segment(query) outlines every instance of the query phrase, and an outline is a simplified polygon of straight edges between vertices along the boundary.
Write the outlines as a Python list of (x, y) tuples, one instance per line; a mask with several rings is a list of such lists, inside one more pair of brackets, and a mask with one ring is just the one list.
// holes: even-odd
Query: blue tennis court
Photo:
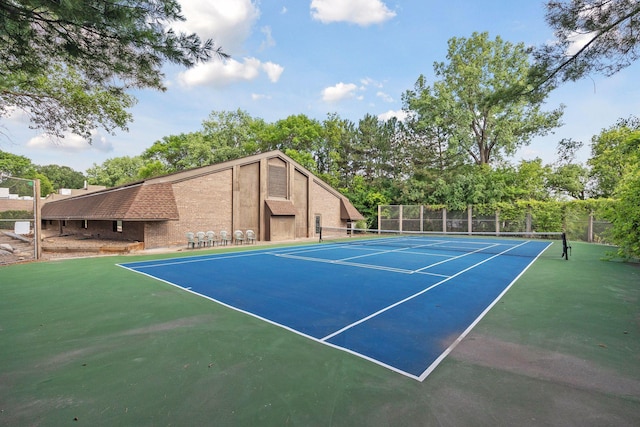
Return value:
[(327, 243), (273, 249), (266, 249), (121, 264), (124, 268), (152, 277), (287, 329), (321, 343), (346, 351), (412, 378), (422, 381), (497, 301), (526, 269), (552, 244), (548, 241), (501, 239), (464, 239), (425, 238), (408, 242), (355, 241), (344, 244)]

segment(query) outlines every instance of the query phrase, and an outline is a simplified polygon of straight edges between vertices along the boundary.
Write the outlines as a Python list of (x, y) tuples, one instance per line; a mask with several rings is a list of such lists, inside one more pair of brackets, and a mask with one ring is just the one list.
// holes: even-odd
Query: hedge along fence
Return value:
[(520, 233), (533, 232), (566, 232), (570, 240), (607, 243), (607, 231), (611, 225), (606, 219), (608, 212), (615, 207), (615, 201), (607, 199), (592, 199), (594, 200), (556, 201), (541, 202), (537, 201), (520, 201), (513, 203), (500, 203), (488, 205), (473, 205), (464, 210), (450, 210), (446, 206), (410, 205), (379, 205), (378, 210), (378, 228), (383, 230), (406, 231), (467, 232), (505, 233), (510, 232)]

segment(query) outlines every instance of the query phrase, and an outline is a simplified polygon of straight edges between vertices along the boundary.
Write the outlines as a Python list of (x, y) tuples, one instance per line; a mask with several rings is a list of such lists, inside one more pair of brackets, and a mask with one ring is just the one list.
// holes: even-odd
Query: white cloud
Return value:
[(389, 110), (388, 112), (382, 113), (377, 116), (380, 120), (386, 121), (394, 117), (396, 117), (399, 121), (403, 121), (407, 118), (408, 114), (403, 110)]
[(383, 84), (371, 78), (367, 77), (360, 80), (360, 81), (363, 86), (363, 87), (372, 86), (379, 88), (383, 88)]
[(366, 26), (386, 21), (396, 16), (395, 12), (391, 10), (380, 0), (312, 0), (310, 7), (312, 18), (326, 24), (334, 22), (345, 22), (354, 23), (361, 26)]
[(251, 33), (253, 26), (260, 16), (260, 12), (256, 3), (249, 0), (217, 1), (187, 0), (179, 0), (182, 8), (182, 13), (187, 21), (171, 23), (171, 27), (177, 30), (189, 33), (195, 33), (204, 39), (213, 39), (216, 46), (221, 46), (225, 52), (234, 55), (241, 51), (242, 46)]
[(326, 102), (335, 102), (354, 97), (354, 93), (357, 89), (356, 85), (352, 83), (347, 84), (340, 82), (334, 86), (325, 88), (322, 92), (322, 100)]
[(265, 26), (261, 28), (261, 32), (265, 35), (265, 39), (261, 44), (259, 49), (261, 50), (261, 51), (274, 46), (276, 45), (276, 43), (272, 35), (272, 31), (270, 26)]
[(271, 96), (262, 94), (251, 93), (251, 97), (253, 101), (258, 101), (264, 99), (271, 99)]
[(262, 69), (267, 75), (269, 79), (272, 83), (276, 83), (279, 79), (284, 70), (282, 66), (271, 62), (267, 62), (262, 64)]
[(255, 58), (249, 57), (243, 58), (242, 63), (233, 59), (225, 61), (213, 61), (198, 65), (190, 69), (179, 74), (178, 79), (181, 84), (188, 87), (209, 85), (219, 87), (242, 81), (252, 81), (259, 77), (261, 71), (266, 73), (270, 81), (276, 83), (284, 70), (280, 65), (270, 62), (263, 63)]
[(376, 94), (377, 97), (381, 98), (384, 102), (388, 102), (389, 103), (394, 102), (394, 99), (389, 95), (381, 91), (378, 91)]
[(575, 33), (569, 37), (571, 43), (567, 49), (566, 54), (570, 56), (577, 54), (589, 41), (594, 38), (597, 34), (596, 32), (592, 32), (588, 33)]
[(76, 134), (67, 134), (62, 138), (58, 138), (44, 133), (30, 139), (27, 143), (27, 147), (35, 149), (54, 149), (69, 152), (76, 152), (90, 150), (96, 150), (102, 152), (109, 152), (115, 150), (112, 144), (106, 138), (95, 130), (91, 132), (91, 145), (88, 140)]
[(0, 136), (2, 136), (2, 128), (4, 128), (1, 121), (6, 121), (6, 122), (14, 125), (21, 126), (27, 125), (30, 121), (29, 114), (25, 111), (16, 107), (12, 106), (6, 106), (4, 111), (0, 109), (0, 128)]

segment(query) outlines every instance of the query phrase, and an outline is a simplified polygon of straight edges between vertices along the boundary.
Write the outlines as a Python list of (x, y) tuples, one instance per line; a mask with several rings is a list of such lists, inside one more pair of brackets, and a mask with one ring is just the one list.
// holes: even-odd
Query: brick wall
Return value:
[(330, 227), (346, 227), (346, 221), (341, 220), (341, 199), (326, 189), (314, 179), (312, 186), (312, 205), (313, 215), (321, 215), (321, 226)]
[(185, 233), (211, 230), (219, 233), (222, 229), (232, 234), (232, 168), (218, 172), (173, 184), (173, 190), (179, 214), (179, 221), (169, 221), (162, 223), (146, 223), (146, 233), (145, 247), (150, 248), (186, 245)]

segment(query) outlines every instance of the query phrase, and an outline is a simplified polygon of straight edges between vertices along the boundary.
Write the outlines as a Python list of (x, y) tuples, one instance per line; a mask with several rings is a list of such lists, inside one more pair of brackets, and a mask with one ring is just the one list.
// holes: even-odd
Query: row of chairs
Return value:
[(218, 235), (213, 231), (202, 232), (202, 231), (196, 233), (192, 232), (187, 232), (186, 235), (188, 248), (204, 247), (212, 247), (216, 245), (227, 245), (235, 242), (236, 245), (245, 243), (250, 244), (256, 242), (256, 236), (254, 230), (247, 230), (246, 235), (240, 230), (236, 230), (233, 234), (233, 236), (223, 230)]

